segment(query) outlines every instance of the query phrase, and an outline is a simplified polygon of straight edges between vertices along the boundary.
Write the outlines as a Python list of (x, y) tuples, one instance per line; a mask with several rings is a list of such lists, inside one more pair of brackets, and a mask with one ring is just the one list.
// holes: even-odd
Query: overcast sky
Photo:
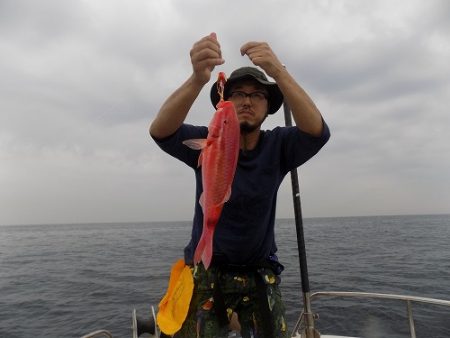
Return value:
[[(268, 42), (279, 58), (314, 100), (331, 129), (331, 139), (322, 151), (299, 170), (303, 212), (304, 217), (368, 215), (450, 213), (450, 2), (445, 0), (371, 1), (270, 0), (247, 1), (152, 0), (40, 1), (0, 0), (0, 225), (11, 224), (191, 220), (194, 201), (193, 171), (161, 151), (148, 136), (148, 126), (166, 97), (191, 74), (189, 51), (195, 41), (216, 31), (226, 64), (214, 70), (229, 72), (250, 62), (238, 52), (241, 45), (251, 40)], [(214, 110), (208, 100), (209, 84), (192, 109), (188, 123), (207, 124)], [(277, 217), (293, 217), (289, 177), (279, 192)], [(265, 129), (284, 124), (282, 110), (265, 121)]]

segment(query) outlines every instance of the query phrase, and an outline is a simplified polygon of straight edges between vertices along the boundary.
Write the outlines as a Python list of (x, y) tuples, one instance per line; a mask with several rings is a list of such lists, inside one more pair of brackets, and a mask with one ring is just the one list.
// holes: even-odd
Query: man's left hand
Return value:
[(266, 74), (275, 79), (284, 69), (284, 67), (270, 47), (267, 42), (257, 42), (254, 41), (245, 43), (240, 50), (242, 56), (247, 55), (254, 65), (261, 67), (266, 73)]

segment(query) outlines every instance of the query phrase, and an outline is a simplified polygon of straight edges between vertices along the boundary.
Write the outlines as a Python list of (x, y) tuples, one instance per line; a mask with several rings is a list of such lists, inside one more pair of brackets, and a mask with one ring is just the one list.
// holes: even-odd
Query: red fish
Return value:
[(203, 191), (199, 201), (203, 211), (203, 227), (202, 234), (196, 249), (194, 256), (194, 263), (196, 264), (202, 261), (206, 269), (210, 266), (213, 252), (213, 237), (215, 228), (219, 219), (225, 202), (227, 202), (231, 194), (231, 187), (236, 169), (238, 159), (240, 138), (240, 126), (234, 106), (232, 102), (223, 100), (223, 92), (226, 79), (224, 73), (220, 72), (218, 78), (217, 85), (221, 99), (217, 105), (217, 109), (208, 127), (208, 134), (206, 139), (193, 139), (184, 141), (183, 143), (193, 149), (202, 149), (199, 159), (199, 164), (202, 168), (202, 177)]

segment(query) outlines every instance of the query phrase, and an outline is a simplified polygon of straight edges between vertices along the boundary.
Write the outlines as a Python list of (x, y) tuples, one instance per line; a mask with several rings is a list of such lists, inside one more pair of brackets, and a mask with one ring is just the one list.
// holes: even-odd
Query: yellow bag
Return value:
[(183, 259), (180, 259), (172, 266), (168, 289), (165, 295), (159, 303), (159, 310), (157, 316), (157, 324), (162, 332), (168, 335), (172, 335), (179, 331), (186, 318), (193, 292), (194, 284), (191, 269), (185, 263)]

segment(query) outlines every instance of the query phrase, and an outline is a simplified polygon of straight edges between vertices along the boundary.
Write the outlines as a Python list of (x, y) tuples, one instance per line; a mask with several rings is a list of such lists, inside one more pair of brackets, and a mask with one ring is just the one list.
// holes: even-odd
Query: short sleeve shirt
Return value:
[[(262, 131), (257, 145), (253, 150), (240, 152), (230, 198), (225, 204), (220, 218), (214, 233), (213, 254), (231, 264), (255, 264), (262, 261), (275, 254), (277, 250), (274, 233), (277, 193), (281, 183), (288, 172), (306, 162), (320, 150), (329, 139), (330, 133), (327, 124), (323, 122), (323, 132), (319, 137), (315, 137), (301, 131), (296, 127), (277, 127), (272, 130)], [(192, 263), (194, 252), (201, 236), (203, 224), (203, 215), (199, 200), (202, 190), (201, 166), (198, 166), (199, 150), (193, 150), (181, 143), (188, 139), (206, 138), (208, 131), (207, 127), (183, 124), (174, 134), (164, 139), (155, 140), (164, 151), (185, 163), (194, 170), (196, 181), (196, 199), (191, 238), (185, 249), (185, 259), (187, 263)]]

